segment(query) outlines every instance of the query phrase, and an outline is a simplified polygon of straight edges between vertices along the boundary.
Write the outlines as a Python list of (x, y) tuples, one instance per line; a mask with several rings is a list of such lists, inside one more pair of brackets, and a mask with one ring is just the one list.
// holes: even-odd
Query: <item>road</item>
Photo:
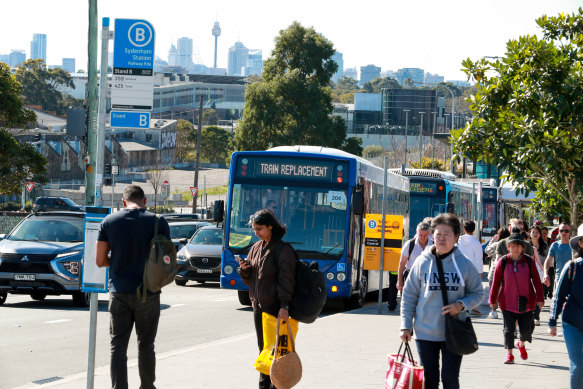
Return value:
[[(54, 377), (64, 377), (87, 370), (89, 329), (89, 310), (74, 307), (70, 296), (49, 296), (44, 302), (32, 301), (28, 295), (9, 295), (5, 304), (0, 307), (0, 389), (14, 388), (29, 383)], [(163, 290), (161, 299), (162, 309), (156, 347), (157, 353), (165, 353), (253, 332), (254, 328), (251, 308), (240, 306), (235, 290), (221, 290), (216, 282), (203, 285), (189, 282), (185, 288), (171, 284)], [(100, 295), (97, 330), (96, 367), (109, 366), (109, 345), (107, 295)], [(128, 355), (129, 360), (138, 358), (135, 335), (131, 337)], [(335, 303), (325, 308), (325, 315), (338, 313), (342, 309)]]

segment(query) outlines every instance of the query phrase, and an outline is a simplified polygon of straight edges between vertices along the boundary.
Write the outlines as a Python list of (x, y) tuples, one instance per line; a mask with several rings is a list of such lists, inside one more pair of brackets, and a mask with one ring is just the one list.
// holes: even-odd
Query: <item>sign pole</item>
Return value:
[(386, 195), (387, 187), (387, 178), (388, 158), (386, 155), (384, 158), (384, 180), (383, 189), (382, 212), (382, 219), (381, 223), (382, 227), (381, 238), (381, 248), (379, 270), (379, 281), (378, 312), (380, 315), (382, 309), (383, 281), (384, 250), (385, 244), (386, 210), (387, 199)]

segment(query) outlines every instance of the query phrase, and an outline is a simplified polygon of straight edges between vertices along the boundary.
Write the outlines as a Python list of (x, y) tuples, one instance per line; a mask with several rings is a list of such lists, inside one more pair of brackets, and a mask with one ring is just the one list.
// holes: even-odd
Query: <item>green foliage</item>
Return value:
[(583, 11), (580, 7), (577, 14), (552, 17), (543, 16), (536, 21), (543, 31), (543, 39), (528, 35), (508, 41), (506, 56), (493, 62), (484, 59), (463, 61), (464, 71), (478, 82), (476, 94), (471, 97), (470, 107), (476, 116), (465, 128), (452, 132), (454, 148), (458, 158), (462, 155), (496, 165), (508, 174), (509, 179), (522, 184), (527, 191), (536, 191), (541, 201), (550, 202), (549, 192), (540, 186), (541, 181), (547, 185), (570, 206), (571, 223), (576, 224), (578, 220), (577, 208), (583, 188), (583, 156), (581, 152), (583, 145), (583, 41), (580, 27), (583, 22)]
[(397, 80), (393, 78), (389, 77), (383, 77), (385, 78), (378, 77), (371, 81), (364, 84), (363, 90), (369, 93), (381, 93), (383, 89), (400, 89), (401, 87)]
[(55, 111), (60, 115), (65, 114), (68, 107), (65, 104), (62, 95), (57, 89), (62, 86), (76, 88), (69, 73), (61, 69), (47, 69), (43, 59), (30, 59), (19, 65), (15, 73), (16, 80), (22, 85), (22, 96), (25, 103), (31, 105), (41, 105), (44, 110)]
[(366, 159), (370, 159), (379, 157), (384, 155), (385, 151), (381, 145), (370, 145), (365, 147), (362, 153), (362, 156)]
[(334, 90), (343, 91), (357, 91), (361, 89), (358, 85), (358, 81), (354, 79), (349, 77), (343, 76), (343, 77), (339, 79), (335, 85), (333, 87)]
[(231, 151), (230, 146), (232, 137), (231, 133), (224, 129), (217, 126), (209, 126), (202, 129), (201, 148), (201, 158), (205, 161), (213, 163), (225, 163), (230, 157)]
[(337, 65), (331, 58), (335, 51), (332, 44), (312, 28), (306, 28), (295, 21), (288, 29), (280, 31), (280, 35), (275, 40), (275, 47), (270, 58), (266, 61), (261, 81), (255, 82), (247, 87), (245, 94), (245, 107), (243, 118), (237, 127), (233, 143), (236, 150), (262, 150), (273, 146), (291, 144), (318, 145), (340, 148), (346, 136), (345, 124), (343, 118), (331, 117), (332, 109), (331, 91), (329, 85), (331, 76), (337, 71)]
[(36, 114), (32, 111), (24, 108), (22, 99), (20, 97), (22, 90), (21, 86), (10, 72), (8, 64), (0, 63), (0, 128), (20, 128), (32, 125), (36, 122)]
[(432, 159), (428, 157), (423, 157), (420, 164), (419, 161), (411, 162), (410, 160), (409, 163), (413, 168), (420, 169), (430, 169), (442, 171), (446, 171), (444, 161), (439, 159), (436, 159), (432, 161)]
[(181, 161), (189, 160), (195, 150), (196, 132), (193, 124), (183, 119), (179, 119), (177, 123), (176, 157)]
[(354, 93), (358, 93), (361, 89), (358, 85), (358, 81), (352, 78), (344, 76), (340, 78), (336, 84), (332, 86), (331, 95), (333, 102), (339, 102), (345, 104), (354, 104)]
[(354, 155), (358, 156), (362, 156), (363, 150), (362, 143), (362, 139), (358, 137), (354, 136), (355, 137), (346, 138), (341, 147), (341, 150), (343, 150)]
[(217, 125), (218, 123), (219, 117), (217, 112), (216, 109), (208, 109), (203, 111), (202, 117), (202, 121), (203, 125)]
[(168, 213), (173, 213), (175, 212), (173, 207), (155, 206), (151, 206), (147, 208), (148, 210), (149, 211), (157, 214)]

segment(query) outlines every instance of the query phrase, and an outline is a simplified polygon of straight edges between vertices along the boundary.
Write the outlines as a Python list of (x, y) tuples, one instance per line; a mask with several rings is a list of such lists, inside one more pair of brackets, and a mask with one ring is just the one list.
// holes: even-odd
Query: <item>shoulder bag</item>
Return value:
[[(296, 351), (294, 339), (292, 331), (290, 327), (289, 320), (286, 321), (290, 345), (292, 347), (288, 349), (280, 349), (281, 353), (277, 351), (281, 343), (280, 332), (280, 324), (282, 320), (278, 319), (277, 328), (277, 336), (274, 351), (275, 357), (271, 365), (270, 372), (270, 379), (274, 386), (281, 389), (289, 389), (296, 385), (301, 380), (302, 374), (302, 366), (300, 358)], [(284, 354), (281, 356), (277, 356), (280, 354)], [(286, 344), (285, 346), (290, 346)]]
[[(446, 346), (449, 351), (459, 355), (468, 355), (478, 350), (478, 341), (470, 318), (468, 316), (465, 321), (460, 321), (450, 314), (445, 314), (445, 330)], [(442, 260), (436, 258), (436, 262), (439, 275), (439, 279), (444, 306), (448, 305), (447, 291), (444, 277)]]

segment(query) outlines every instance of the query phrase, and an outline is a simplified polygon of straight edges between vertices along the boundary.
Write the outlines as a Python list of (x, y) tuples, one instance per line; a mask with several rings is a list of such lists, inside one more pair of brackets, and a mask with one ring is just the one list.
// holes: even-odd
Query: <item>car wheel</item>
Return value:
[(4, 304), (7, 298), (7, 293), (5, 292), (0, 292), (0, 305)]
[(184, 286), (188, 283), (187, 282), (186, 280), (177, 280), (176, 278), (175, 283), (176, 285), (180, 286)]
[(247, 291), (242, 290), (238, 290), (238, 296), (240, 304), (248, 306), (251, 306), (252, 304), (249, 296), (249, 292)]
[(89, 293), (81, 292), (74, 292), (72, 296), (74, 305), (78, 307), (86, 307), (89, 305), (90, 299), (90, 295)]
[(38, 292), (34, 293), (31, 293), (30, 296), (33, 300), (40, 301), (44, 300), (46, 298), (47, 294)]

